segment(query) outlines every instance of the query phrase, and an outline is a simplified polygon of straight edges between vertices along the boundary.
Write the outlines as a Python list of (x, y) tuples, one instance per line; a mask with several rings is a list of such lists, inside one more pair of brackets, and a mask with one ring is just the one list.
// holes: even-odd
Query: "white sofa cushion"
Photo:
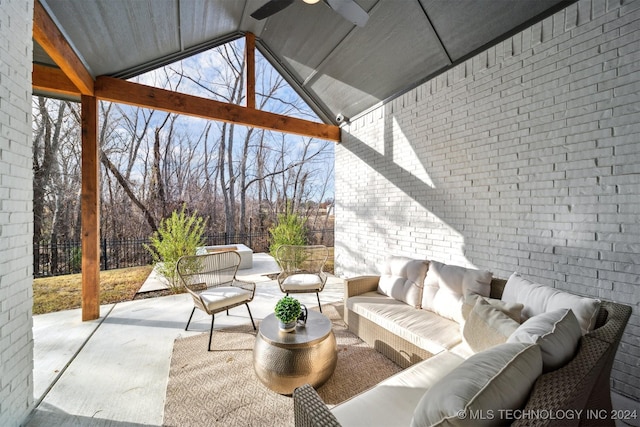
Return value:
[(483, 299), (492, 306), (505, 314), (517, 322), (521, 324), (521, 315), (524, 305), (519, 303), (510, 303), (498, 299), (486, 297), (482, 297), (478, 295), (472, 294), (465, 297), (462, 310), (463, 317), (466, 321), (471, 311), (474, 307), (479, 299)]
[(600, 306), (600, 300), (591, 298), (583, 297), (540, 284), (535, 283), (522, 277), (517, 273), (513, 273), (509, 278), (505, 286), (501, 299), (507, 302), (521, 303), (525, 305), (522, 312), (522, 321), (526, 320), (531, 317), (547, 312), (565, 308), (571, 309), (575, 315), (580, 325), (583, 334), (593, 330), (596, 322)]
[(432, 354), (436, 354), (453, 347), (461, 342), (462, 338), (459, 324), (428, 311), (417, 309), (402, 302), (373, 291), (358, 296), (354, 296), (347, 299), (347, 308), (359, 315), (371, 321)]
[(492, 273), (487, 271), (471, 269), (459, 266), (448, 265), (435, 261), (430, 261), (424, 284), (422, 299), (422, 308), (433, 312), (462, 324), (464, 320), (462, 313), (462, 306), (465, 295), (474, 294), (488, 297), (490, 293), (490, 286), (492, 278)]
[(522, 408), (525, 403), (536, 380), (542, 371), (542, 360), (539, 346), (534, 344), (512, 343), (505, 343), (472, 356), (444, 377), (427, 391), (416, 408), (411, 423), (411, 427), (442, 426), (477, 426), (480, 420), (472, 416), (461, 416), (461, 414), (492, 414), (497, 418), (490, 421), (494, 424), (505, 424), (508, 420), (499, 420), (500, 410)]
[(342, 426), (364, 426), (371, 427), (408, 426), (418, 403), (426, 391), (444, 376), (462, 363), (464, 359), (449, 352), (444, 352), (416, 364), (381, 382), (372, 388), (330, 409)]
[(571, 309), (559, 309), (532, 317), (526, 321), (508, 338), (507, 342), (537, 343), (541, 348), (544, 373), (560, 368), (574, 357), (582, 334), (577, 320)]
[(463, 337), (471, 349), (475, 352), (479, 352), (489, 348), (506, 342), (509, 337), (519, 328), (520, 324), (511, 317), (498, 308), (488, 302), (482, 297), (476, 298), (476, 304), (470, 312), (463, 328)]
[(381, 272), (378, 287), (378, 292), (404, 302), (414, 307), (419, 308), (421, 304), (423, 283), (429, 265), (428, 261), (411, 259), (406, 257), (393, 256), (388, 258), (380, 268)]

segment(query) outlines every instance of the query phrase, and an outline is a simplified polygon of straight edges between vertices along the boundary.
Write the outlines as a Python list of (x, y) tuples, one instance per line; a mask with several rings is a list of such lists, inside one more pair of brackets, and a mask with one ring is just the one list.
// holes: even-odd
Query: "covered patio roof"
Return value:
[[(414, 87), (517, 31), (552, 14), (576, 0), (352, 0), (369, 15), (365, 25), (355, 25), (331, 8), (328, 0), (312, 5), (296, 0), (287, 8), (260, 21), (250, 15), (265, 4), (267, 0), (165, 0), (143, 1), (121, 0), (36, 0), (34, 6), (33, 94), (79, 100), (82, 104), (82, 222), (83, 321), (99, 318), (99, 194), (98, 99), (105, 100), (335, 141), (341, 141), (338, 124)], [(130, 82), (126, 79), (225, 43), (239, 37), (246, 37), (246, 64), (247, 100), (244, 106), (178, 93)], [(325, 122), (318, 123), (255, 109), (255, 48), (260, 51)]]
[[(350, 118), (417, 85), (517, 31), (567, 6), (576, 0), (355, 0), (370, 17), (363, 27), (355, 25), (330, 8), (324, 0), (312, 5), (296, 0), (287, 8), (263, 20), (255, 20), (250, 16), (268, 0), (157, 0), (151, 1), (111, 0), (39, 0), (43, 8), (57, 27), (91, 80), (104, 76), (126, 79), (222, 44), (249, 33), (255, 34), (256, 48), (273, 64), (325, 123), (338, 124), (337, 115)], [(61, 67), (37, 37), (34, 46), (34, 64)], [(36, 93), (47, 93), (46, 87), (38, 87)]]

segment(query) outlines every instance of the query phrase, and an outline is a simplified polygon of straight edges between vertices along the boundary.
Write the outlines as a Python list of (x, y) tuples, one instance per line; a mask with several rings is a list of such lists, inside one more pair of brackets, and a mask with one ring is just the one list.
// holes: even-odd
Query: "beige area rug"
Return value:
[[(200, 426), (294, 426), (293, 399), (276, 393), (265, 387), (256, 377), (253, 369), (252, 354), (256, 334), (250, 325), (214, 331), (211, 353), (207, 351), (208, 333), (186, 338), (180, 338), (175, 341), (172, 357), (164, 411), (164, 425), (173, 427)], [(365, 390), (402, 369), (373, 349), (347, 330), (341, 316), (342, 305), (325, 305), (322, 312), (332, 320), (338, 347), (338, 359), (335, 374), (317, 391), (329, 406), (337, 404)]]

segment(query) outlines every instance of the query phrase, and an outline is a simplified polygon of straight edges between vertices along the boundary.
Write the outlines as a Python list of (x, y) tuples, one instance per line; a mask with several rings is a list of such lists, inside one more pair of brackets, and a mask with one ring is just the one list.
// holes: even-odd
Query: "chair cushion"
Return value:
[(222, 308), (251, 300), (251, 292), (241, 288), (229, 286), (222, 287), (218, 287), (209, 289), (199, 294), (203, 303), (209, 311), (215, 311)]
[(362, 426), (373, 427), (406, 426), (410, 424), (413, 412), (425, 392), (445, 375), (461, 364), (464, 359), (449, 352), (443, 352), (416, 364), (381, 382), (370, 389), (334, 407), (331, 411), (343, 426)]
[(322, 282), (321, 278), (314, 274), (303, 273), (299, 274), (294, 274), (285, 278), (281, 286), (285, 291), (306, 290), (312, 291), (316, 289), (320, 289)]
[(513, 273), (509, 278), (506, 284), (501, 298), (503, 301), (520, 303), (524, 304), (524, 308), (522, 312), (522, 321), (526, 320), (531, 317), (547, 312), (565, 308), (571, 309), (576, 317), (584, 334), (592, 330), (595, 326), (600, 306), (600, 300), (576, 295), (547, 286), (530, 281), (522, 277), (517, 273)]
[(448, 265), (434, 261), (430, 261), (424, 284), (422, 303), (422, 308), (433, 312), (462, 324), (464, 320), (462, 313), (462, 308), (464, 296), (470, 294), (476, 294), (488, 297), (490, 293), (490, 286), (492, 278), (492, 273), (487, 271), (470, 269), (460, 266)]
[(577, 350), (582, 333), (576, 318), (571, 309), (560, 309), (538, 315), (528, 319), (508, 338), (507, 342), (537, 343), (541, 348), (544, 373), (560, 368), (572, 359)]
[(492, 414), (497, 418), (489, 421), (494, 425), (502, 425), (509, 421), (499, 419), (502, 410), (518, 409), (523, 407), (536, 380), (542, 371), (542, 360), (539, 346), (534, 344), (506, 343), (473, 355), (444, 377), (427, 391), (420, 401), (414, 412), (411, 427), (440, 426), (476, 426), (480, 421), (471, 414)]
[(358, 296), (354, 296), (347, 299), (347, 308), (361, 316), (373, 322), (396, 335), (431, 353), (436, 354), (453, 347), (461, 342), (462, 338), (459, 324), (429, 311), (417, 309), (393, 298), (372, 291)]
[(508, 315), (488, 302), (483, 297), (478, 297), (476, 304), (470, 312), (463, 328), (463, 337), (473, 351), (480, 352), (494, 346), (505, 343), (510, 336), (517, 330), (520, 324)]
[(406, 257), (393, 256), (388, 258), (380, 268), (381, 272), (378, 285), (378, 292), (404, 302), (414, 307), (419, 308), (421, 304), (423, 283), (428, 267), (428, 261), (411, 259)]

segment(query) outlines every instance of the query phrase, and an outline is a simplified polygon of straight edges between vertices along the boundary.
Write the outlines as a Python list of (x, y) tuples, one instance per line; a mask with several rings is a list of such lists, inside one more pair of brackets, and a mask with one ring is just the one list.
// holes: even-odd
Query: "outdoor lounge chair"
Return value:
[(327, 275), (323, 270), (328, 257), (328, 250), (326, 246), (320, 245), (299, 246), (293, 245), (283, 245), (276, 250), (276, 260), (281, 269), (277, 279), (281, 291), (288, 295), (291, 293), (314, 293), (316, 294), (320, 311), (322, 311), (319, 296), (326, 283)]
[(181, 257), (177, 264), (177, 273), (186, 289), (193, 298), (194, 306), (185, 329), (187, 330), (196, 308), (201, 310), (212, 316), (208, 350), (211, 351), (211, 343), (214, 325), (215, 313), (228, 310), (242, 304), (246, 305), (254, 330), (256, 327), (248, 303), (253, 299), (255, 292), (255, 283), (237, 280), (236, 273), (242, 257), (236, 252), (228, 251), (203, 255), (187, 256)]

